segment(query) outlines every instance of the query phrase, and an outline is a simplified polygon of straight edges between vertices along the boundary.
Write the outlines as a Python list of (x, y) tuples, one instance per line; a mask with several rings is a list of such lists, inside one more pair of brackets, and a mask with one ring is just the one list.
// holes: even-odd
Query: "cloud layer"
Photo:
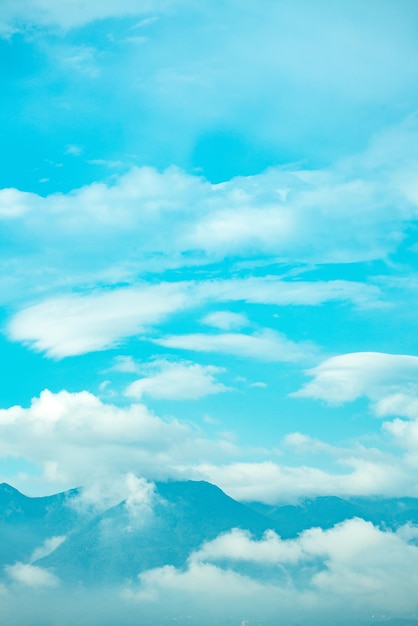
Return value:
[[(164, 420), (156, 416), (142, 404), (134, 404), (125, 408), (103, 403), (89, 392), (69, 393), (64, 391), (54, 394), (46, 390), (27, 408), (17, 406), (0, 410), (0, 428), (2, 435), (0, 454), (6, 458), (10, 456), (24, 458), (35, 465), (41, 473), (40, 479), (54, 490), (60, 487), (68, 488), (78, 485), (90, 486), (96, 482), (100, 485), (114, 476), (116, 481), (123, 475), (130, 472), (152, 478), (163, 478), (176, 473), (176, 467), (204, 458), (225, 458), (234, 453), (235, 447), (228, 440), (207, 438), (197, 426), (171, 418)], [(27, 476), (30, 482), (36, 482), (36, 478)]]

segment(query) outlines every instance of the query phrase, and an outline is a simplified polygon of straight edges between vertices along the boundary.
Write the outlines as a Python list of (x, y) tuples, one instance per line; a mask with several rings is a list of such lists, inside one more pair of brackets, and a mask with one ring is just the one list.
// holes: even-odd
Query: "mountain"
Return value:
[(65, 535), (70, 532), (76, 523), (77, 517), (76, 511), (67, 505), (69, 499), (76, 494), (78, 490), (72, 490), (67, 492), (45, 497), (39, 497), (31, 498), (24, 495), (6, 483), (1, 483), (0, 488), (0, 534), (1, 538), (0, 547), (0, 565), (8, 564), (18, 561), (28, 561), (34, 549), (38, 547), (48, 538), (52, 536)]
[(370, 498), (362, 497), (346, 500), (333, 496), (306, 499), (296, 505), (273, 506), (257, 502), (249, 503), (249, 507), (271, 520), (271, 524), (284, 539), (294, 537), (307, 528), (318, 526), (324, 529), (330, 528), (336, 524), (348, 519), (358, 517), (371, 522), (377, 526), (394, 529), (408, 522), (418, 525), (418, 498)]
[(297, 505), (271, 506), (259, 503), (244, 504), (237, 502), (215, 486), (203, 481), (157, 482), (151, 507), (127, 501), (123, 501), (98, 515), (81, 514), (73, 504), (80, 491), (74, 490), (46, 497), (29, 498), (7, 484), (0, 485), (0, 528), (2, 539), (0, 546), (0, 566), (20, 561), (28, 562), (34, 550), (52, 536), (65, 535), (66, 539), (49, 554), (35, 561), (36, 565), (52, 569), (63, 581), (101, 584), (135, 578), (139, 572), (166, 565), (184, 566), (191, 552), (199, 548), (202, 544), (233, 528), (247, 529), (258, 539), (268, 529), (274, 529), (284, 538), (294, 537), (302, 531), (313, 526), (329, 528), (341, 521), (354, 517), (361, 517), (383, 527), (394, 528), (407, 522), (418, 523), (418, 499), (411, 498), (389, 499), (358, 498), (349, 500), (333, 497), (306, 499)]
[(183, 481), (179, 482), (158, 483), (156, 496), (152, 512), (136, 515), (131, 512), (124, 502), (106, 511), (75, 532), (51, 554), (39, 560), (38, 564), (43, 567), (53, 568), (61, 579), (88, 582), (107, 582), (132, 578), (144, 570), (165, 565), (183, 566), (192, 551), (196, 549), (205, 541), (212, 540), (221, 533), (236, 527), (250, 530), (258, 538), (271, 526), (270, 520), (228, 496), (218, 488), (206, 482)]

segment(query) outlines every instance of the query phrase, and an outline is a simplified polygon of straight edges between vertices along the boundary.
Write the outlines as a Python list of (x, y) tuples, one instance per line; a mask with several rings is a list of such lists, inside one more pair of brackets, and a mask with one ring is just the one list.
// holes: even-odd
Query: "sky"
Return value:
[[(0, 479), (33, 497), (82, 486), (81, 500), (98, 512), (120, 501), (152, 507), (153, 481), (188, 479), (210, 481), (240, 501), (279, 505), (317, 496), (418, 497), (418, 237), (418, 4), (413, 0), (103, 0), (1, 0), (0, 5)], [(167, 623), (187, 608), (199, 623), (276, 624), (279, 616), (304, 624), (392, 617), (417, 617), (418, 530), (409, 523), (392, 532), (357, 517), (328, 529), (309, 528), (294, 539), (283, 540), (271, 530), (260, 539), (235, 528), (194, 550), (183, 569), (168, 565), (145, 572), (122, 588), (69, 591), (51, 570), (36, 566), (36, 557), (54, 549), (64, 537), (50, 537), (27, 561), (7, 566), (0, 584), (0, 611), (4, 622), (16, 626), (63, 623), (138, 623), (138, 614)]]
[(132, 475), (150, 480), (191, 479), (211, 481), (241, 501), (280, 503), (321, 495), (418, 496), (418, 336), (416, 318), (418, 299), (418, 68), (417, 5), (415, 0), (291, 0), (103, 0), (99, 3), (76, 0), (3, 0), (0, 7), (1, 100), (0, 229), (1, 372), (0, 395), (0, 478), (29, 495), (46, 495), (82, 484), (100, 494), (131, 484), (124, 477)]

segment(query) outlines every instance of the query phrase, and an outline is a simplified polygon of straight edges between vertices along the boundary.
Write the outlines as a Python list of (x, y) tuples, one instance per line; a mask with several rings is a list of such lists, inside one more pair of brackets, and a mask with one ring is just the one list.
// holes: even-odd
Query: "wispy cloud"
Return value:
[(6, 2), (0, 12), (0, 19), (4, 24), (17, 25), (28, 23), (44, 26), (58, 26), (65, 29), (78, 28), (92, 21), (129, 16), (136, 16), (154, 11), (163, 10), (176, 5), (179, 0), (147, 0), (139, 5), (135, 0), (107, 0), (98, 6), (91, 3), (86, 5), (82, 0), (64, 0), (57, 5), (53, 0), (24, 0), (18, 5)]
[(141, 287), (129, 289), (115, 289), (110, 291), (59, 297), (25, 308), (14, 317), (9, 326), (9, 335), (11, 339), (28, 343), (36, 350), (46, 352), (50, 357), (60, 358), (109, 348), (127, 337), (141, 333), (146, 328), (161, 321), (170, 315), (185, 308), (188, 303), (187, 285), (180, 283), (175, 284), (163, 283), (159, 285), (145, 285)]
[(233, 355), (237, 357), (252, 358), (260, 361), (273, 362), (294, 362), (310, 360), (317, 354), (317, 348), (310, 342), (294, 342), (288, 339), (285, 335), (270, 329), (265, 329), (255, 334), (231, 333), (209, 334), (197, 333), (186, 335), (174, 335), (152, 340), (157, 344), (165, 347), (200, 352), (214, 352)]

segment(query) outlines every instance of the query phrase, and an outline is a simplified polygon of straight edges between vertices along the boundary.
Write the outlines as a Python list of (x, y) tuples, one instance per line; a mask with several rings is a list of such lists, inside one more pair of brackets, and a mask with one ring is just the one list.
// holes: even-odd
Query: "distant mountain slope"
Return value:
[(71, 531), (77, 520), (77, 515), (74, 509), (67, 505), (68, 499), (76, 494), (78, 490), (72, 490), (68, 492), (45, 497), (39, 497), (31, 498), (24, 495), (6, 483), (1, 483), (0, 488), (0, 565), (14, 562), (18, 560), (27, 561), (33, 550), (44, 542), (48, 538), (55, 535), (64, 535)]
[(304, 500), (299, 505), (272, 506), (261, 503), (248, 503), (247, 505), (255, 511), (269, 518), (272, 525), (283, 538), (294, 537), (307, 528), (318, 526), (325, 529), (350, 518), (359, 517), (371, 522), (375, 525), (393, 529), (407, 523), (418, 524), (418, 498), (393, 498), (389, 499), (377, 498), (351, 498), (347, 500), (332, 496)]
[(37, 562), (43, 567), (52, 567), (62, 579), (89, 582), (112, 581), (135, 577), (140, 571), (169, 564), (176, 566), (184, 565), (189, 555), (205, 541), (213, 539), (221, 533), (236, 527), (247, 529), (259, 538), (271, 525), (270, 520), (229, 497), (217, 487), (205, 482), (177, 482), (159, 483), (152, 513), (134, 516), (123, 502), (107, 511), (73, 534), (51, 554)]

